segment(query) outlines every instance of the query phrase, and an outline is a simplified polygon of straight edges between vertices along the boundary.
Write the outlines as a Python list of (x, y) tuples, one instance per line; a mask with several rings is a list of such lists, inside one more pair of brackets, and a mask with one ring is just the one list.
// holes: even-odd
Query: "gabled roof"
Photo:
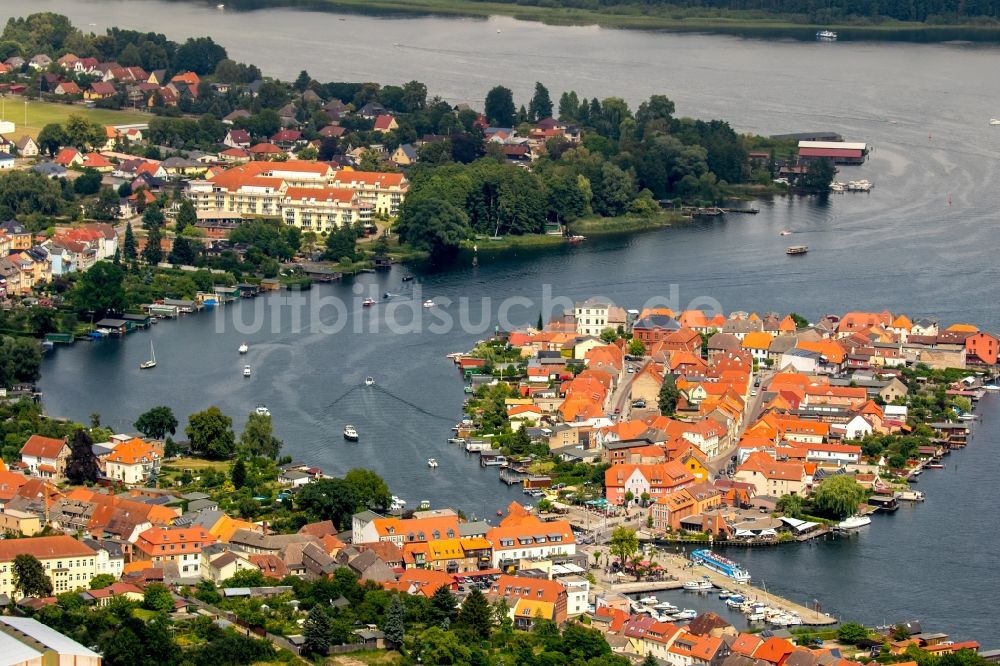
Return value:
[(39, 435), (32, 435), (23, 446), (21, 450), (21, 456), (30, 456), (53, 459), (57, 458), (67, 445), (63, 439), (57, 439), (46, 437)]

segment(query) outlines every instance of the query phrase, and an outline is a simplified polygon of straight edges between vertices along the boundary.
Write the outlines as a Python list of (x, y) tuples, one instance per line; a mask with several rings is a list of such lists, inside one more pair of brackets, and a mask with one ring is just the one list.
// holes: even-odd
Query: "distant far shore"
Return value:
[(283, 7), (374, 15), (437, 15), (459, 17), (486, 17), (498, 15), (556, 25), (597, 25), (614, 28), (726, 34), (753, 38), (813, 40), (818, 30), (835, 30), (839, 41), (892, 41), (937, 43), (957, 41), (1000, 43), (1000, 23), (973, 23), (934, 24), (891, 20), (846, 22), (842, 21), (822, 24), (802, 21), (800, 17), (749, 11), (727, 11), (710, 13), (703, 9), (680, 9), (673, 7), (634, 7), (625, 5), (599, 10), (559, 7), (526, 6), (510, 3), (467, 0), (230, 0), (226, 9), (249, 10)]

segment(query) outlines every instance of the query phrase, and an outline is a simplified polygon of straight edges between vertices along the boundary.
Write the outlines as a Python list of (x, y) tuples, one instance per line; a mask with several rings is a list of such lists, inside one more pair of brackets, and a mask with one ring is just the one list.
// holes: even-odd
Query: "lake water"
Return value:
[[(620, 95), (634, 105), (655, 92), (675, 99), (679, 114), (729, 120), (738, 131), (766, 133), (827, 130), (874, 145), (873, 157), (862, 167), (844, 167), (841, 180), (867, 178), (877, 184), (872, 194), (835, 196), (824, 202), (797, 197), (752, 203), (762, 212), (634, 235), (589, 239), (578, 247), (490, 258), (402, 283), (403, 269), (317, 287), (305, 295), (308, 305), (333, 297), (352, 302), (343, 315), (328, 307), (295, 327), (293, 310), (278, 294), (161, 325), (144, 334), (56, 351), (44, 364), (41, 385), (49, 413), (86, 420), (94, 410), (120, 429), (153, 404), (170, 404), (181, 417), (215, 403), (241, 423), (257, 403), (267, 403), (287, 452), (337, 474), (355, 466), (373, 467), (412, 505), (423, 499), (486, 516), (520, 495), (445, 442), (461, 408), (461, 383), (445, 353), (465, 350), (493, 329), (504, 299), (517, 294), (532, 301), (509, 312), (513, 323), (535, 323), (545, 293), (574, 300), (600, 294), (632, 308), (659, 296), (679, 307), (712, 301), (727, 310), (798, 311), (810, 317), (852, 309), (887, 309), (1000, 329), (995, 299), (1000, 130), (986, 124), (1000, 113), (999, 50), (983, 46), (772, 42), (724, 37), (545, 26), (506, 19), (382, 18), (272, 10), (241, 15), (200, 5), (141, 0), (5, 0), (2, 10), (14, 16), (42, 10), (61, 12), (86, 29), (101, 30), (110, 25), (163, 32), (175, 40), (209, 33), (236, 58), (256, 62), (266, 73), (292, 79), (304, 67), (318, 80), (421, 81), (452, 102), (478, 102), (496, 82), (511, 86), (519, 103), (526, 102), (536, 80), (544, 81), (554, 95), (573, 87), (582, 97)], [(1000, 409), (991, 397), (981, 407), (985, 417), (969, 449), (952, 455), (946, 470), (922, 477), (928, 502), (881, 518), (859, 537), (796, 547), (731, 553), (771, 589), (805, 604), (817, 597), (827, 611), (872, 623), (913, 618), (960, 638), (1000, 638), (1000, 627), (988, 590), (997, 570), (1000, 547), (990, 490), (999, 468)], [(453, 327), (449, 333), (388, 331), (389, 303), (364, 310), (359, 298), (397, 292), (396, 308), (431, 297), (444, 305), (432, 311), (412, 309), (419, 317), (462, 316), (483, 326)], [(148, 335), (155, 342), (159, 364), (153, 372), (139, 373)], [(233, 321), (252, 322), (257, 308), (268, 324), (254, 333), (239, 329)], [(359, 427), (361, 443), (345, 444), (340, 431), (348, 421)], [(809, 255), (789, 259), (783, 249), (789, 243), (810, 245)], [(246, 358), (235, 353), (242, 339), (252, 346)], [(375, 376), (378, 388), (362, 388), (365, 375)], [(241, 377), (243, 362), (253, 365), (252, 378)], [(425, 464), (430, 456), (441, 463), (433, 472)], [(325, 330), (340, 320), (346, 330)]]

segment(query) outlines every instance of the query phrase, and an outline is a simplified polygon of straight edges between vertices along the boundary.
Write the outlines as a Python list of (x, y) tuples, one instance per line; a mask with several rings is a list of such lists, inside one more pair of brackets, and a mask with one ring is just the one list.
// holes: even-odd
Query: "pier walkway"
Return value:
[(816, 626), (832, 625), (837, 623), (836, 618), (781, 597), (757, 587), (753, 584), (741, 584), (722, 574), (713, 571), (703, 566), (687, 567), (692, 563), (682, 556), (671, 554), (658, 555), (667, 565), (669, 571), (680, 578), (681, 582), (706, 577), (719, 589), (727, 589), (740, 592), (745, 597), (750, 600), (760, 601), (768, 605), (782, 610), (795, 612), (802, 620), (803, 625)]

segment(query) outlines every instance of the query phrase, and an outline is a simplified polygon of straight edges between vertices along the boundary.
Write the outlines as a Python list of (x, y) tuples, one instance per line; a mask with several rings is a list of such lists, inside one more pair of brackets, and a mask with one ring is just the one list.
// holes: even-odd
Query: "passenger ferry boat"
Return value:
[(790, 246), (786, 248), (786, 254), (791, 255), (799, 255), (807, 253), (809, 248), (805, 245), (798, 245), (796, 246)]
[(692, 561), (699, 563), (712, 570), (732, 578), (738, 582), (746, 583), (751, 580), (751, 575), (737, 563), (707, 549), (699, 549), (691, 552), (691, 557)]

